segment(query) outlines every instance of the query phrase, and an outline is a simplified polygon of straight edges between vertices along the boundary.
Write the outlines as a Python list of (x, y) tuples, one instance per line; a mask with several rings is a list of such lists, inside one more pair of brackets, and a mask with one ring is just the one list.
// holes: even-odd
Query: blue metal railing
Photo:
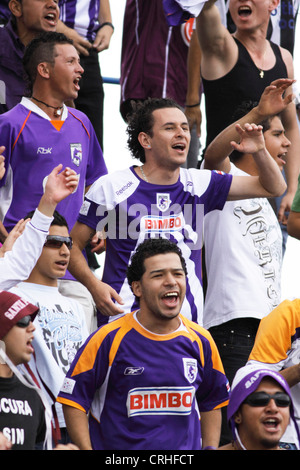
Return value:
[(103, 83), (114, 84), (120, 84), (120, 80), (119, 78), (109, 77), (102, 77)]

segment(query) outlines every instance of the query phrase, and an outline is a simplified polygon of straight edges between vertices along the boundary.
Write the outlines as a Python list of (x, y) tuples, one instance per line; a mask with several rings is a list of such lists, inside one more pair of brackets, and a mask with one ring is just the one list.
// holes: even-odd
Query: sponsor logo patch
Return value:
[(188, 387), (160, 387), (156, 388), (152, 387), (136, 388), (129, 391), (127, 399), (127, 405), (128, 417), (133, 417), (139, 415), (188, 415), (191, 413), (193, 401), (195, 393), (195, 388), (192, 386)]

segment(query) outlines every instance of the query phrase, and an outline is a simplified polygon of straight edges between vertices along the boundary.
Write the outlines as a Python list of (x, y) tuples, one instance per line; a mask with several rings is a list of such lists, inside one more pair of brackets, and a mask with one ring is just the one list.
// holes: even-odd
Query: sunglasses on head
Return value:
[(32, 320), (31, 316), (30, 315), (26, 315), (28, 316), (25, 316), (19, 320), (18, 321), (15, 325), (21, 328), (27, 328), (28, 326)]
[(291, 402), (289, 395), (283, 392), (278, 392), (272, 395), (269, 394), (265, 392), (261, 391), (262, 392), (255, 392), (249, 395), (244, 402), (245, 403), (253, 407), (262, 407), (268, 405), (268, 404), (272, 398), (275, 402), (278, 407), (286, 407), (290, 406)]
[(65, 244), (69, 250), (72, 248), (72, 238), (70, 237), (66, 237), (55, 235), (48, 235), (46, 238), (46, 242), (44, 243), (44, 247), (57, 248), (61, 248), (62, 245)]

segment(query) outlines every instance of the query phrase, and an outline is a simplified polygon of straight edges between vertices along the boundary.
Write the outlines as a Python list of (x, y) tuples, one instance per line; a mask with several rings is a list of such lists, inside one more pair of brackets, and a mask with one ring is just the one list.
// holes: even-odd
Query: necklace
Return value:
[(145, 165), (143, 165), (139, 167), (141, 168), (140, 169), (143, 179), (147, 182), (149, 182), (146, 176), (145, 175), (144, 170), (143, 172), (143, 167)]
[(268, 45), (268, 41), (266, 39), (266, 44), (264, 50), (262, 61), (262, 66), (261, 68), (257, 66), (248, 49), (244, 43), (240, 38), (238, 38), (235, 36), (238, 41), (243, 45), (250, 56), (254, 64), (258, 70), (260, 78), (264, 78), (264, 73), (265, 73), (263, 69), (265, 60), (265, 57)]
[(262, 62), (262, 66), (261, 68), (257, 67), (259, 71), (259, 74), (261, 79), (264, 78), (264, 70), (263, 70), (265, 58), (266, 52), (268, 46), (266, 42), (266, 44), (265, 49), (263, 55)]
[(31, 98), (36, 101), (40, 103), (45, 105), (46, 107), (54, 109), (54, 117), (59, 117), (62, 113), (63, 106), (61, 106), (55, 107), (48, 104), (32, 96)]

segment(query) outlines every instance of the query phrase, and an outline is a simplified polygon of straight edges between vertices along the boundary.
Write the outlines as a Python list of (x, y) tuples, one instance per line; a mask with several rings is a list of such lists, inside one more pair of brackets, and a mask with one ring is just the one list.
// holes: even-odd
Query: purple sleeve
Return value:
[(90, 186), (92, 184), (100, 177), (108, 173), (106, 165), (104, 160), (102, 151), (93, 128), (89, 128), (90, 136), (90, 140), (88, 162), (86, 176), (86, 186)]
[(215, 209), (222, 210), (227, 200), (232, 181), (232, 176), (233, 175), (214, 170), (211, 173), (211, 180), (208, 188), (205, 194), (205, 214)]

